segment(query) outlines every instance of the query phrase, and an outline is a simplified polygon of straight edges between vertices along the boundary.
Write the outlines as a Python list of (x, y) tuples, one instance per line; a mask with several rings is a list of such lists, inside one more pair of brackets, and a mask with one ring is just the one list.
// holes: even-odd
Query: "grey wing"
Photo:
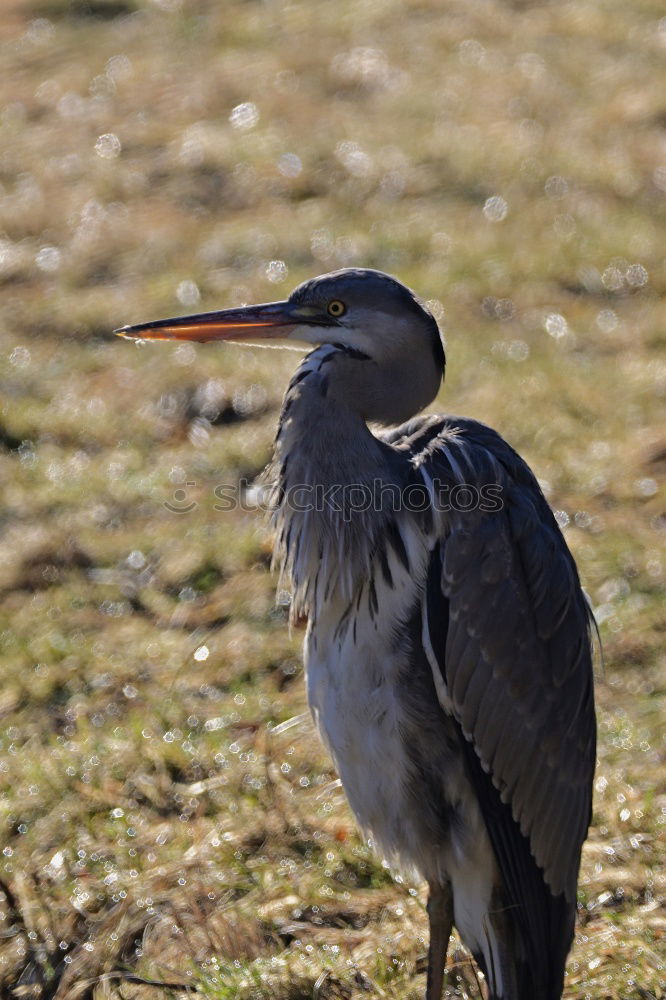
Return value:
[(433, 541), (423, 601), (423, 639), (441, 706), (457, 721), (462, 752), (495, 855), (506, 912), (517, 932), (520, 994), (542, 1000), (561, 996), (565, 962), (573, 935), (580, 854), (590, 820), (592, 781), (596, 752), (589, 608), (579, 583), (576, 567), (554, 518), (529, 468), (497, 433), (477, 422), (455, 417), (439, 418), (422, 416), (384, 437), (397, 452), (409, 454), (414, 474), (428, 485), (432, 502), (432, 521), (423, 527)]
[[(580, 854), (589, 824), (596, 743), (589, 610), (579, 582), (576, 567), (552, 514), (529, 468), (495, 432), (477, 422), (449, 418), (411, 460), (430, 487), (435, 506), (450, 506), (434, 513), (434, 537), (424, 602), (424, 643), (442, 705), (458, 722), (463, 753), (500, 872), (507, 910), (524, 948), (520, 978), (529, 996), (560, 997), (566, 957), (573, 935)], [(453, 489), (465, 485), (477, 498), (467, 511), (454, 508), (469, 504), (469, 496), (459, 493), (455, 504)]]
[(474, 421), (457, 420), (455, 434), (446, 431), (435, 438), (415, 462), (431, 481), (459, 482), (461, 475), (483, 495), (483, 486), (500, 486), (485, 509), (443, 513), (438, 558), (430, 568), (440, 579), (429, 581), (431, 619), (438, 615), (431, 596), (434, 585), (441, 596), (440, 610), (448, 615), (443, 647), (441, 622), (432, 622), (431, 633), (440, 636), (440, 648), (432, 650), (446, 686), (454, 716), (525, 838), (551, 892), (575, 900), (580, 854), (590, 820), (592, 779), (596, 754), (590, 626), (590, 615), (572, 556), (530, 470), (498, 435)]
[(429, 568), (423, 598), (423, 641), (442, 708), (458, 722), (461, 749), (497, 862), (505, 911), (517, 934), (517, 973), (521, 995), (548, 1000), (561, 996), (566, 957), (573, 937), (581, 847), (589, 827), (596, 743), (590, 627), (593, 623), (573, 559), (531, 470), (500, 436), (485, 425), (464, 418), (421, 416), (380, 437), (399, 454), (409, 456), (414, 477), (426, 484), (431, 494), (431, 520), (425, 519), (422, 527), (432, 540)]

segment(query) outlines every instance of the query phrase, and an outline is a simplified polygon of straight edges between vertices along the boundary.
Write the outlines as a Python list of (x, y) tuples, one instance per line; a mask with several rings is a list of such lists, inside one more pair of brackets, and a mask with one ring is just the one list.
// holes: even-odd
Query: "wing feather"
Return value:
[(563, 837), (568, 837), (577, 832), (572, 828), (574, 820), (581, 807), (581, 790), (570, 795), (569, 799), (562, 808), (553, 800), (550, 818), (550, 829), (540, 846), (540, 851), (550, 856), (556, 857), (561, 854), (564, 849), (562, 842)]
[[(491, 485), (501, 490), (501, 509), (436, 511), (427, 607), (429, 620), (445, 610), (448, 626), (430, 627), (434, 655), (451, 702), (447, 706), (461, 726), (463, 744), (512, 912), (534, 969), (540, 969), (548, 996), (556, 996), (572, 935), (580, 852), (590, 818), (595, 735), (589, 610), (579, 583), (576, 567), (554, 518), (529, 468), (505, 442), (485, 425), (460, 418), (447, 418), (438, 424), (428, 419), (427, 434), (411, 433), (419, 448), (411, 451), (413, 465), (430, 483), (455, 484), (464, 470), (468, 482), (480, 491)], [(439, 609), (432, 594), (440, 592)]]
[(511, 759), (519, 746), (525, 746), (525, 737), (515, 725), (510, 713), (505, 713), (503, 723), (503, 727), (491, 755), (491, 772), (496, 773), (503, 773), (506, 767), (506, 763)]
[(477, 660), (476, 669), (470, 669), (465, 673), (461, 672), (461, 680), (466, 683), (456, 684), (452, 691), (453, 704), (459, 704), (463, 706), (459, 714), (459, 720), (466, 735), (474, 732), (483, 698), (487, 689), (487, 684), (485, 683), (483, 666), (479, 666)]

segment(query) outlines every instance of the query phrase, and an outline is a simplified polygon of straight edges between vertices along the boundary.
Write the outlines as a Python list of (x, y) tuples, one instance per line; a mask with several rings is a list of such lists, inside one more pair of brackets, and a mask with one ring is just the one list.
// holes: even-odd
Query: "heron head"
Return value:
[(348, 268), (322, 275), (305, 282), (294, 290), (288, 301), (292, 309), (306, 317), (306, 322), (294, 329), (292, 336), (308, 343), (337, 343), (363, 354), (379, 364), (392, 360), (405, 361), (410, 352), (419, 351), (430, 352), (434, 364), (443, 372), (444, 354), (440, 334), (434, 317), (411, 290), (391, 276), (377, 270)]
[[(445, 360), (441, 337), (434, 317), (409, 289), (392, 276), (376, 270), (348, 268), (321, 275), (299, 285), (286, 300), (140, 324), (115, 331), (121, 336), (137, 339), (210, 341), (221, 340), (269, 346), (292, 342), (310, 345), (334, 344), (342, 349), (340, 373), (351, 393), (362, 389), (364, 381), (376, 397), (384, 395), (384, 404), (372, 405), (370, 417), (387, 423), (404, 410), (408, 417), (434, 399), (442, 378)], [(358, 361), (372, 361), (375, 366), (359, 368)], [(403, 405), (397, 405), (398, 397), (410, 396)], [(383, 417), (373, 412), (378, 408), (389, 415)]]

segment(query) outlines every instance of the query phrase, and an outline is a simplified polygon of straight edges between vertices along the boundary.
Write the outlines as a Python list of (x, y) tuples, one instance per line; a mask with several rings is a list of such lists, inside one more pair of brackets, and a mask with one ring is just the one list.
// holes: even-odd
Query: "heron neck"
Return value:
[(276, 456), (283, 466), (283, 476), (289, 485), (351, 486), (357, 483), (367, 483), (386, 474), (390, 450), (370, 430), (352, 396), (335, 390), (340, 377), (338, 351), (330, 344), (318, 348), (305, 358), (292, 379), (285, 395), (276, 440)]
[(372, 433), (358, 411), (330, 394), (330, 352), (334, 349), (329, 346), (316, 349), (305, 359), (292, 380), (285, 396), (277, 436), (272, 473), (275, 485), (274, 519), (277, 532), (275, 558), (283, 573), (290, 578), (294, 594), (293, 614), (313, 614), (321, 565), (326, 567), (330, 598), (338, 594), (342, 600), (349, 600), (368, 571), (376, 545), (377, 534), (382, 528), (382, 513), (374, 508), (373, 498), (382, 484), (399, 480), (400, 472), (393, 468), (393, 451)]

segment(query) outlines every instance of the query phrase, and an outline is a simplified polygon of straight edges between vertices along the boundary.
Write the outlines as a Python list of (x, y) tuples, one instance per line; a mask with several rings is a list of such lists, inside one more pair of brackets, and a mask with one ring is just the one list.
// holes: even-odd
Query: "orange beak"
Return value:
[(120, 328), (113, 332), (126, 339), (186, 341), (204, 342), (218, 340), (237, 341), (288, 337), (296, 327), (304, 325), (323, 326), (332, 325), (325, 313), (287, 301), (282, 301), (156, 321)]

